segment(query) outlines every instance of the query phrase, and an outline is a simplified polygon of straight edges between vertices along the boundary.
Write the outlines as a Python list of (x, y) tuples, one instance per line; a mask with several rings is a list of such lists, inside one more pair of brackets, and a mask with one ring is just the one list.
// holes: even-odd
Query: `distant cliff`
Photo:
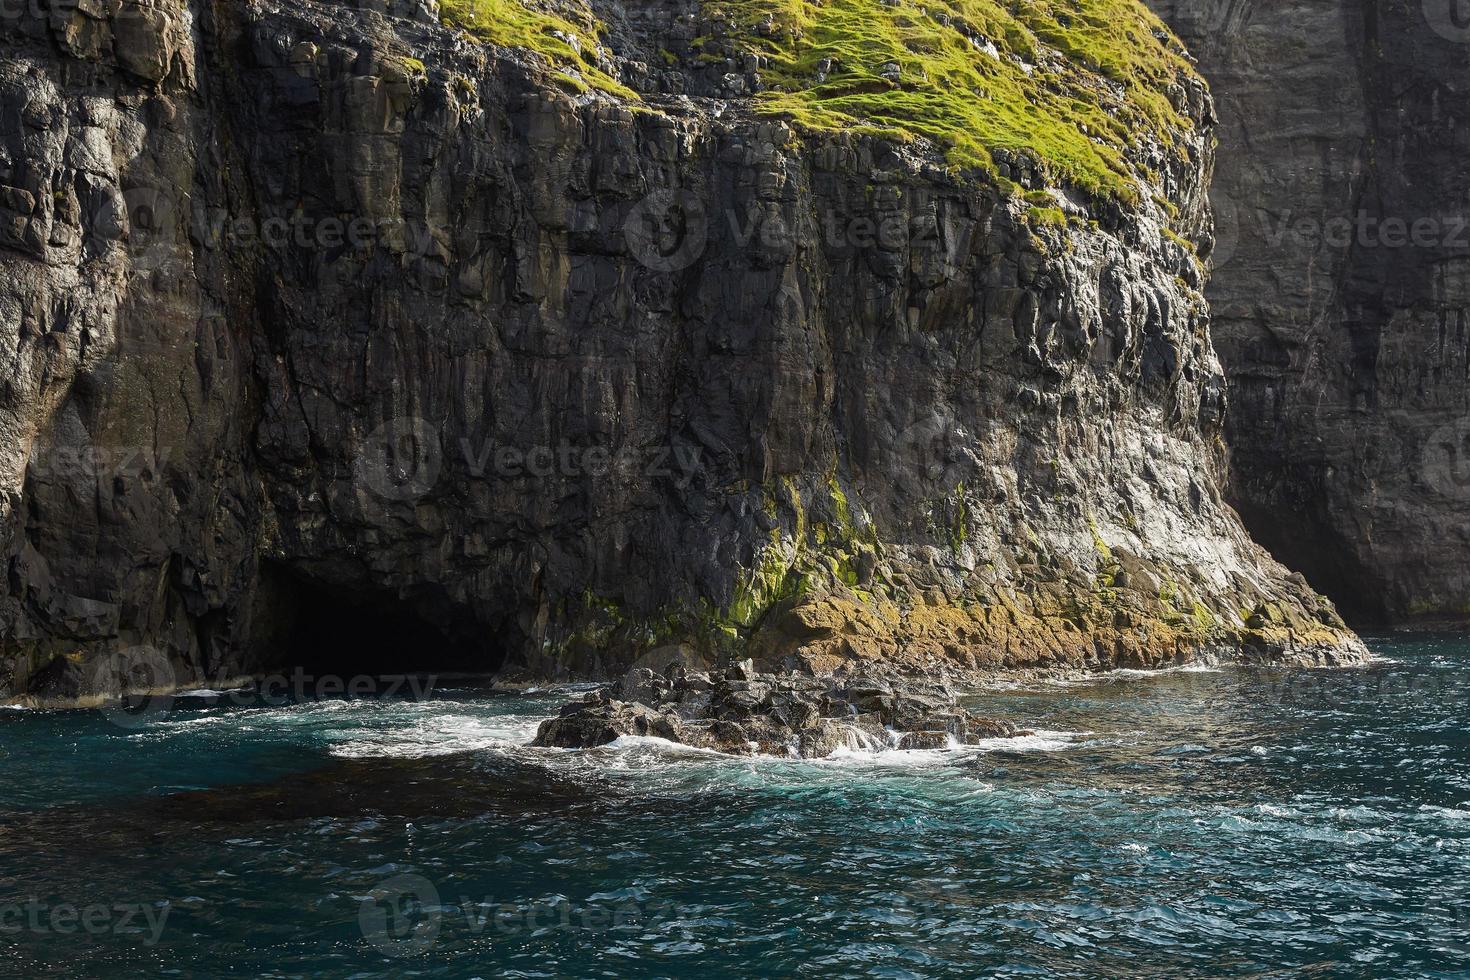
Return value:
[(862, 0), (815, 5), (569, 5), (537, 10), (509, 3), (113, 1), (0, 20), (0, 500), (0, 693), (74, 693), (107, 686), (109, 663), (153, 662), (179, 683), (289, 663), (406, 669), (444, 665), (558, 676), (601, 674), (644, 657), (716, 660), (734, 654), (820, 670), (856, 657), (980, 667), (1162, 665), (1208, 652), (1332, 661), (1362, 651), (1329, 604), (1254, 545), (1222, 498), (1224, 388), (1192, 241), (1206, 236), (1212, 107), (1170, 35), (1136, 3), (1098, 0), (1067, 16), (957, 2), (948, 13)]
[(1466, 616), (1470, 609), (1470, 308), (1470, 27), (1454, 0), (1272, 0), (1151, 0), (1193, 51), (1217, 101), (1220, 143), (1214, 194), (1221, 241), (1207, 293), (1214, 315), (1214, 338), (1230, 382), (1229, 442), (1233, 455), (1231, 495), (1254, 535), (1365, 623)]

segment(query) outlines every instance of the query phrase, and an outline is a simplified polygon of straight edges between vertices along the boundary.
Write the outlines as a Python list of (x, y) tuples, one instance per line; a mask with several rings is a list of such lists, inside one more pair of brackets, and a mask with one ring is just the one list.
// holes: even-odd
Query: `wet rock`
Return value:
[(897, 747), (901, 750), (935, 750), (947, 748), (950, 744), (951, 734), (946, 731), (916, 731), (904, 734), (900, 739)]
[(587, 748), (608, 744), (624, 736), (653, 736), (673, 741), (684, 741), (682, 723), (676, 715), (655, 710), (641, 704), (613, 701), (602, 703), (572, 705), (572, 710), (542, 723), (533, 744), (546, 747)]
[(646, 704), (656, 704), (666, 699), (670, 686), (663, 676), (647, 668), (635, 668), (627, 673), (615, 687), (615, 695), (619, 700), (639, 702)]
[[(615, 693), (640, 692), (653, 699), (644, 704), (612, 700), (607, 692), (596, 692), (563, 708), (560, 716), (543, 723), (533, 744), (546, 747), (586, 748), (606, 744), (626, 735), (653, 735), (692, 746), (733, 754), (759, 754), (824, 758), (841, 749), (855, 751), (889, 746), (898, 735), (898, 749), (947, 748), (953, 739), (965, 743), (1026, 733), (1005, 721), (977, 718), (959, 705), (948, 685), (924, 678), (850, 677), (758, 674), (752, 664), (740, 664), (713, 681), (684, 672), (669, 678), (651, 677), (645, 669), (634, 669), (611, 688)], [(687, 686), (708, 683), (710, 693)]]
[(798, 754), (803, 758), (826, 758), (841, 750), (855, 751), (863, 748), (863, 741), (858, 737), (857, 730), (851, 724), (834, 719), (822, 719), (816, 724), (801, 731), (798, 737)]

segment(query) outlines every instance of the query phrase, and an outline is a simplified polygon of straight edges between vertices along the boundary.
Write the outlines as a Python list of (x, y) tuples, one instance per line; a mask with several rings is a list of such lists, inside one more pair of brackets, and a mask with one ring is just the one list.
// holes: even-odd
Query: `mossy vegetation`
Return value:
[(1177, 41), (1138, 0), (756, 0), (712, 0), (704, 10), (724, 13), (743, 47), (769, 59), (761, 107), (815, 129), (852, 129), (930, 138), (946, 146), (953, 165), (997, 171), (996, 151), (1025, 156), (1091, 195), (1135, 201), (1138, 188), (1124, 149), (1148, 133), (1166, 147), (1176, 147), (1175, 136), (1193, 125), (1173, 105), (1167, 91), (1193, 72)]
[(590, 12), (582, 9), (575, 22), (567, 17), (530, 8), (517, 0), (440, 0), (441, 16), (445, 23), (462, 29), (481, 40), (498, 46), (520, 48), (536, 52), (561, 69), (556, 78), (558, 83), (576, 92), (599, 90), (636, 100), (639, 96), (598, 67), (596, 56), (600, 26)]
[[(827, 499), (810, 512), (797, 481), (785, 476), (763, 488), (763, 511), (774, 520), (789, 514), (789, 520), (771, 530), (769, 543), (761, 549), (751, 569), (742, 571), (733, 598), (722, 619), (735, 630), (749, 630), (772, 607), (839, 584), (854, 589), (859, 583), (858, 563), (860, 553), (878, 549), (876, 533), (865, 520), (860, 528), (844, 489), (834, 475), (826, 480)], [(821, 486), (812, 489), (820, 496)]]
[(1163, 621), (1173, 628), (1182, 632), (1203, 636), (1209, 634), (1216, 625), (1215, 616), (1201, 601), (1175, 582), (1166, 580), (1160, 584), (1158, 600), (1162, 610)]
[[(715, 63), (748, 53), (762, 57), (764, 91), (753, 98), (757, 110), (789, 118), (808, 130), (861, 132), (901, 141), (924, 137), (943, 147), (952, 166), (980, 169), (1003, 179), (1002, 166), (1012, 166), (1011, 176), (1037, 171), (1046, 182), (1071, 185), (1089, 195), (1136, 203), (1139, 180), (1155, 176), (1129, 160), (1128, 148), (1148, 136), (1176, 155), (1188, 152), (1176, 137), (1193, 126), (1169, 95), (1193, 70), (1178, 42), (1140, 0), (706, 0), (700, 10), (716, 27), (692, 43), (695, 59)], [(442, 0), (442, 18), (489, 43), (537, 52), (558, 69), (557, 83), (576, 92), (598, 90), (635, 100), (638, 96), (608, 74), (596, 56), (602, 28), (587, 5), (573, 2), (545, 8), (518, 0)], [(1034, 200), (1045, 221), (1064, 225), (1065, 216)], [(678, 58), (662, 47), (654, 55), (673, 68)]]

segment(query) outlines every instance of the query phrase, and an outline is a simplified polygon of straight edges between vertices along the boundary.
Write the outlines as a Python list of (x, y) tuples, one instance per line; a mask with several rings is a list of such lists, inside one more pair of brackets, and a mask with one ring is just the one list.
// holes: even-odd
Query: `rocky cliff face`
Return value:
[(1229, 441), (1234, 455), (1232, 496), (1251, 530), (1280, 557), (1365, 623), (1470, 614), (1470, 416), (1470, 367), (1466, 311), (1470, 298), (1470, 135), (1465, 104), (1470, 25), (1452, 0), (1350, 0), (1256, 3), (1249, 0), (1154, 0), (1153, 4), (1192, 49), (1217, 98), (1220, 146), (1214, 195), (1220, 232), (1208, 294), (1214, 315), (1214, 338), (1230, 381)]
[(1044, 159), (999, 151), (990, 171), (950, 169), (926, 141), (868, 132), (810, 132), (756, 110), (760, 57), (692, 49), (727, 30), (692, 6), (598, 6), (608, 47), (586, 52), (581, 71), (443, 27), (436, 6), (402, 0), (242, 2), (84, 0), (0, 20), (0, 349), (6, 351), (0, 388), (0, 694), (71, 694), (140, 681), (184, 683), (290, 663), (349, 671), (456, 666), (560, 676), (619, 670), (638, 659), (707, 661), (748, 652), (767, 664), (820, 668), (856, 658), (987, 666), (1157, 665), (1228, 647), (1259, 657), (1349, 658), (1361, 650), (1328, 604), (1254, 545), (1221, 498), (1223, 379), (1212, 348), (1199, 268), (1182, 237), (1204, 231), (1210, 109), (1201, 85), (1184, 73), (1163, 88), (1187, 125), (1138, 144), (1124, 172), (1140, 184), (1135, 200), (1049, 191)]

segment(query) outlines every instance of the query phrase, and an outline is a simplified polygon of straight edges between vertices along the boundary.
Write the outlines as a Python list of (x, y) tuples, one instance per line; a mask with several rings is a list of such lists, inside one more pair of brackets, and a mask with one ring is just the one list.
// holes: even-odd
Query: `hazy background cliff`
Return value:
[(1465, 616), (1470, 609), (1470, 330), (1465, 319), (1470, 290), (1470, 9), (1452, 0), (1150, 0), (1196, 56), (1215, 97), (1219, 142), (1213, 195), (1220, 242), (1207, 292), (1213, 312), (1213, 335), (1230, 383), (1231, 495), (1252, 533), (1362, 622)]

